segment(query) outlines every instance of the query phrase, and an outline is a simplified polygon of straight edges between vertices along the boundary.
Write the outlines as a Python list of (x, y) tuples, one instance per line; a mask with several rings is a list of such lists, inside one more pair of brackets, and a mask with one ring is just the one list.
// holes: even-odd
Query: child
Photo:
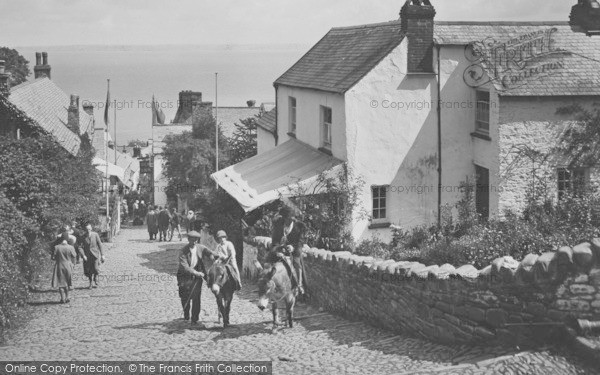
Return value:
[(70, 302), (68, 291), (72, 284), (72, 272), (75, 260), (77, 255), (73, 246), (69, 244), (70, 236), (68, 231), (64, 231), (61, 236), (62, 242), (58, 245), (54, 247), (52, 258), (55, 262), (52, 280), (52, 287), (59, 289), (61, 299), (60, 303), (66, 303)]

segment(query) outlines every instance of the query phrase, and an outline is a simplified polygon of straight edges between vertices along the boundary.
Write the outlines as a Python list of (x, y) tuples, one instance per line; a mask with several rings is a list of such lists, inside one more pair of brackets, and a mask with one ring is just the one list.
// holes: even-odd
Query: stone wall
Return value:
[[(310, 294), (313, 303), (350, 318), (360, 319), (392, 331), (407, 333), (446, 343), (517, 344), (524, 345), (547, 341), (557, 334), (561, 334), (565, 325), (572, 325), (575, 318), (600, 320), (600, 239), (573, 247), (562, 247), (560, 251), (528, 256), (520, 263), (509, 257), (500, 258), (481, 271), (470, 265), (455, 268), (452, 264), (428, 266), (414, 262), (385, 261), (353, 255), (348, 252), (333, 252), (305, 247), (305, 262)], [(258, 255), (268, 244), (268, 238), (250, 239)]]

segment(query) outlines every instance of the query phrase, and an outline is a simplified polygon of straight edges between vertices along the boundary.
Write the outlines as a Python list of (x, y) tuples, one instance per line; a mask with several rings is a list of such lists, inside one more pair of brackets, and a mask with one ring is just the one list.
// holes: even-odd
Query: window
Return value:
[(586, 174), (586, 169), (580, 168), (570, 170), (566, 168), (560, 168), (557, 170), (558, 196), (559, 200), (563, 198), (566, 195), (570, 195), (581, 196), (584, 192), (585, 188)]
[(373, 207), (372, 212), (372, 219), (379, 222), (387, 220), (387, 214), (386, 210), (387, 204), (387, 194), (388, 186), (372, 186), (372, 203)]
[(332, 109), (328, 107), (321, 106), (321, 116), (322, 138), (322, 147), (326, 149), (331, 149), (332, 141)]
[(476, 91), (476, 131), (487, 134), (489, 133), (490, 104), (490, 96), (489, 92), (485, 91)]
[(486, 221), (489, 219), (490, 207), (490, 185), (489, 170), (480, 166), (475, 165), (476, 175), (476, 181), (475, 204), (476, 212), (482, 221)]
[(289, 97), (289, 132), (295, 135), (296, 133), (296, 117), (297, 119), (296, 112), (296, 98), (292, 97)]

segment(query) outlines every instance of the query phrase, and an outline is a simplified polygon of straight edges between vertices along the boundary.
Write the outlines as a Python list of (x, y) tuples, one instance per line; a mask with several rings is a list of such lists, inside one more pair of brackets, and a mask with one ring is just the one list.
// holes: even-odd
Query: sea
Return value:
[(244, 107), (248, 100), (255, 100), (257, 105), (275, 102), (274, 81), (297, 61), (311, 46), (295, 44), (283, 45), (258, 45), (179, 45), (155, 46), (81, 46), (15, 47), (28, 61), (32, 73), (29, 79), (33, 79), (33, 70), (36, 52), (47, 52), (53, 81), (66, 93), (79, 95), (81, 104), (88, 102), (94, 104), (96, 121), (104, 121), (104, 110), (107, 97), (108, 83), (110, 79), (110, 97), (113, 104), (110, 111), (110, 130), (118, 145), (123, 145), (132, 140), (146, 140), (151, 137), (151, 126), (152, 118), (151, 105), (153, 96), (164, 113), (168, 124), (174, 118), (177, 110), (179, 92), (185, 90), (203, 92), (203, 101), (210, 101), (221, 107)]

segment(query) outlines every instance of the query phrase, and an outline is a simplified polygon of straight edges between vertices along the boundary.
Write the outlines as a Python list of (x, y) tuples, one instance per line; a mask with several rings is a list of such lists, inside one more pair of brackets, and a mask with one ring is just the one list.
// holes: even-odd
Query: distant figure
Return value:
[(141, 200), (139, 208), (140, 210), (140, 217), (145, 217), (149, 209), (148, 205), (147, 207), (144, 200)]
[(226, 261), (226, 264), (232, 267), (230, 269), (233, 277), (236, 281), (236, 290), (240, 290), (242, 285), (241, 280), (240, 273), (237, 264), (236, 256), (236, 252), (233, 243), (227, 240), (227, 235), (225, 231), (221, 230), (217, 232), (217, 236), (218, 244), (216, 248), (216, 253), (218, 258), (223, 261)]
[(190, 210), (189, 210), (186, 217), (186, 233), (188, 233), (192, 230), (192, 226), (195, 218), (195, 214), (194, 211)]
[(176, 208), (172, 208), (171, 211), (171, 226), (173, 233), (176, 229), (177, 230), (179, 241), (182, 241), (181, 229), (180, 226), (181, 218), (179, 214), (175, 209)]
[(61, 243), (53, 248), (54, 250), (52, 254), (52, 258), (55, 262), (52, 279), (52, 287), (59, 289), (61, 303), (66, 303), (70, 302), (69, 295), (69, 289), (72, 285), (72, 272), (76, 256), (75, 248), (68, 243), (70, 235), (68, 231), (64, 231), (61, 236)]
[(210, 227), (208, 223), (204, 222), (202, 225), (202, 228), (200, 232), (201, 233), (201, 237), (200, 244), (208, 248), (211, 252), (215, 252), (217, 248), (218, 244), (214, 237), (213, 236), (210, 232)]
[(146, 216), (146, 221), (148, 229), (150, 240), (154, 240), (156, 239), (156, 235), (158, 232), (158, 219), (157, 215), (152, 206), (151, 207), (150, 205), (148, 214)]
[(171, 216), (169, 212), (166, 207), (160, 207), (159, 209), (158, 218), (159, 240), (160, 241), (167, 241), (167, 234), (169, 227), (170, 222), (171, 220)]
[[(92, 231), (92, 225), (88, 222), (85, 227), (85, 231), (82, 242), (84, 265), (84, 274), (89, 280), (89, 288), (98, 287), (98, 282), (97, 277), (100, 271), (100, 264), (104, 263), (105, 259), (103, 253), (103, 246), (100, 237), (96, 232)], [(92, 280), (95, 285), (92, 285)]]
[(133, 204), (133, 208), (132, 206), (134, 218), (139, 218), (141, 215), (139, 208), (139, 200), (136, 200)]

